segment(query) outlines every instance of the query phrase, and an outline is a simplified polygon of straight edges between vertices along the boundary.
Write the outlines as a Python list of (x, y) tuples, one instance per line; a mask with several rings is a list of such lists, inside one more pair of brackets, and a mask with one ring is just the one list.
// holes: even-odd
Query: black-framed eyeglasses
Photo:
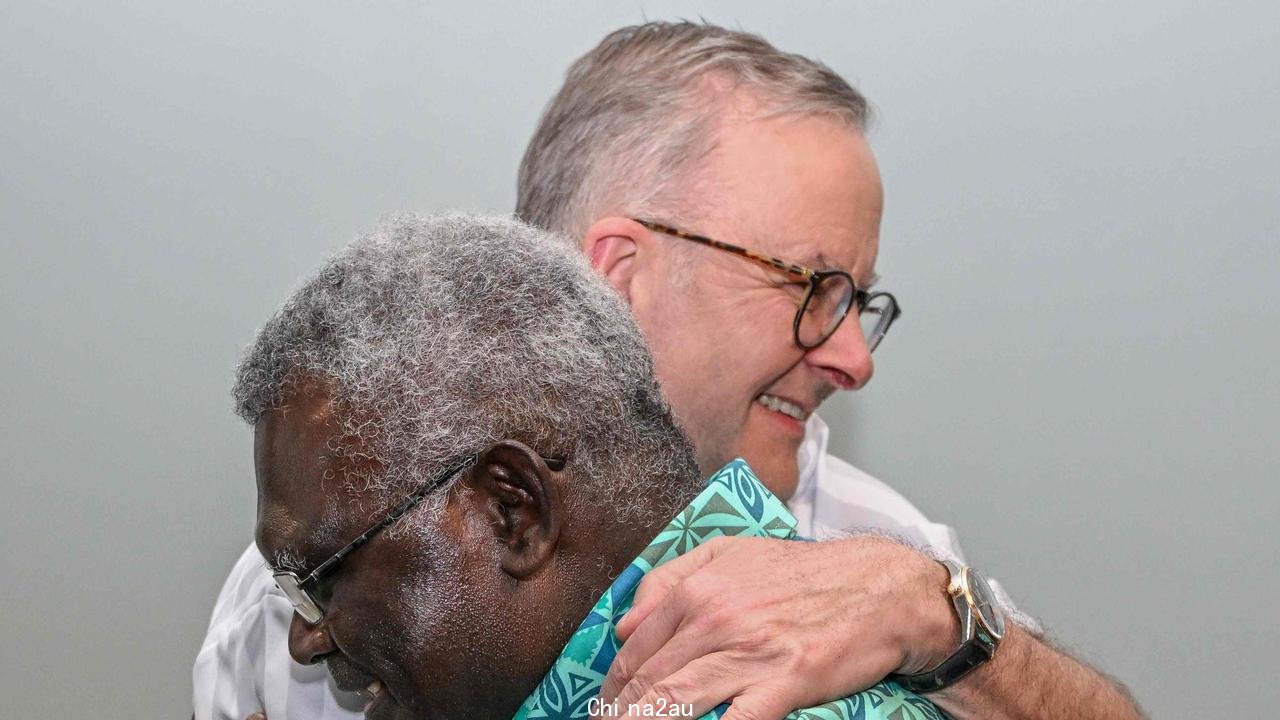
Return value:
[[(294, 571), (280, 571), (273, 574), (276, 584), (289, 600), (297, 613), (307, 622), (314, 625), (324, 618), (325, 609), (316, 592), (321, 583), (335, 572), (341, 563), (352, 553), (406, 514), (434, 491), (475, 463), (480, 453), (471, 453), (450, 464), (447, 469), (430, 480), (387, 514), (384, 518), (319, 565), (302, 579)], [(549, 468), (557, 471), (564, 468), (565, 459), (543, 457)]]
[(636, 222), (651, 230), (722, 250), (807, 281), (808, 287), (796, 313), (793, 325), (794, 342), (804, 350), (816, 349), (834, 334), (853, 306), (857, 306), (864, 339), (869, 352), (873, 352), (884, 338), (889, 328), (902, 313), (895, 296), (887, 292), (870, 292), (857, 287), (849, 273), (838, 270), (819, 271), (704, 236), (686, 232), (654, 221), (632, 218)]

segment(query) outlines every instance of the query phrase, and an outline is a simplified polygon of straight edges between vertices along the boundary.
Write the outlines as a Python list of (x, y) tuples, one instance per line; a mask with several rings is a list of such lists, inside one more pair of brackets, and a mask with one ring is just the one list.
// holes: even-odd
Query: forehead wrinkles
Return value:
[[(809, 115), (792, 115), (751, 119), (738, 116), (727, 119), (717, 128), (719, 144), (706, 163), (724, 193), (706, 218), (713, 221), (704, 233), (791, 262), (824, 269), (840, 269), (864, 279), (872, 273), (883, 202), (883, 189), (866, 139), (857, 129), (831, 118)], [(730, 237), (717, 237), (715, 231)]]

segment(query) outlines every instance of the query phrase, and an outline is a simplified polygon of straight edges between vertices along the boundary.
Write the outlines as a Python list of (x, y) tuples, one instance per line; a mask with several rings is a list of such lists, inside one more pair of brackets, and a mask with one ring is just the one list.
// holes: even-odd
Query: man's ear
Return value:
[(518, 441), (506, 440), (493, 446), (481, 456), (467, 483), (474, 490), (476, 503), (492, 530), (499, 552), (500, 564), (507, 574), (519, 580), (528, 578), (549, 561), (557, 546), (565, 515), (557, 474), (536, 452)]
[(635, 221), (624, 217), (612, 216), (599, 219), (588, 228), (582, 239), (581, 249), (593, 266), (630, 305), (631, 299), (632, 283), (639, 268), (642, 250), (647, 246), (650, 238), (650, 231)]

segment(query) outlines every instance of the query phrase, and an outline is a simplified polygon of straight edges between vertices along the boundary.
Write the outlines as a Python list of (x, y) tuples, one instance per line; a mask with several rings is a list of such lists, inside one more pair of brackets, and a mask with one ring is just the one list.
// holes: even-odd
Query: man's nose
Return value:
[(303, 665), (310, 665), (322, 661), (324, 657), (336, 651), (336, 647), (333, 642), (324, 619), (314, 625), (308, 623), (295, 613), (292, 618), (289, 633), (288, 644), (290, 653), (294, 660)]
[(864, 387), (870, 380), (874, 372), (874, 363), (863, 334), (859, 317), (852, 312), (824, 343), (806, 352), (806, 361), (825, 375), (829, 382), (838, 388), (846, 390), (855, 390)]

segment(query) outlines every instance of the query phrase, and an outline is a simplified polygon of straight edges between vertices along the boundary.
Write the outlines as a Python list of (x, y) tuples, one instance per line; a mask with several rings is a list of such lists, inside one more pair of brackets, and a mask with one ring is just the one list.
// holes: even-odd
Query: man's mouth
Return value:
[(356, 667), (344, 657), (329, 657), (326, 663), (338, 689), (348, 692), (356, 692), (365, 702), (362, 712), (367, 714), (377, 701), (386, 694), (383, 682), (374, 675)]
[(763, 393), (756, 398), (756, 402), (771, 410), (781, 413), (801, 422), (805, 421), (810, 413), (797, 404), (788, 400), (767, 393)]
[(376, 702), (383, 689), (383, 685), (381, 680), (376, 679), (358, 693), (367, 700), (362, 711), (367, 713), (372, 705)]

